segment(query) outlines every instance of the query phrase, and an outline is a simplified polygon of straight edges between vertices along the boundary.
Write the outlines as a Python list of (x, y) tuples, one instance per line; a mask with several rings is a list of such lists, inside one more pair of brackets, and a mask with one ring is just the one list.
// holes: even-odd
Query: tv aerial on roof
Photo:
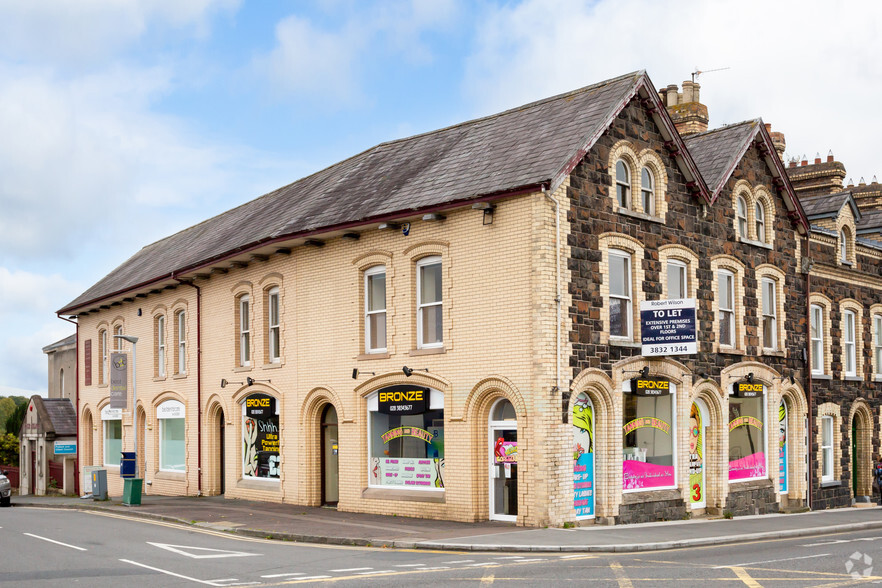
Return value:
[(704, 70), (700, 70), (696, 65), (695, 71), (691, 73), (692, 81), (694, 83), (699, 75), (706, 73), (720, 71), (731, 69), (730, 67), (726, 67)]

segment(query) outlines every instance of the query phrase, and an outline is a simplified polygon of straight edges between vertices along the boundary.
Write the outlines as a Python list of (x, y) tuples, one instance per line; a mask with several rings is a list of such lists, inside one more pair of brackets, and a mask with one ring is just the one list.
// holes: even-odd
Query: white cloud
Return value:
[(106, 60), (108, 54), (123, 47), (144, 35), (151, 26), (168, 26), (178, 28), (190, 28), (196, 36), (206, 34), (209, 16), (217, 12), (232, 11), (238, 7), (240, 0), (56, 0), (52, 2), (35, 2), (15, 0), (0, 0), (0, 55), (28, 55), (33, 59), (44, 59), (71, 64), (77, 64)]
[(23, 271), (12, 270), (0, 266), (0, 299), (3, 303), (0, 307), (0, 320), (7, 321), (12, 318), (28, 313), (36, 313), (50, 316), (58, 308), (60, 300), (72, 299), (84, 289), (82, 283), (72, 282), (58, 274), (44, 275)]
[(878, 38), (882, 21), (882, 4), (868, 1), (843, 4), (831, 11), (828, 3), (812, 0), (769, 3), (756, 0), (737, 2), (610, 0), (577, 3), (560, 0), (528, 0), (519, 4), (487, 9), (476, 26), (475, 49), (467, 63), (462, 92), (475, 104), (476, 114), (485, 114), (645, 68), (656, 85), (681, 84), (696, 69), (730, 68), (701, 76), (702, 102), (708, 106), (712, 127), (761, 116), (786, 135), (790, 153), (798, 154), (833, 151), (855, 176), (872, 176), (879, 167), (872, 140), (882, 132), (874, 115), (876, 98), (882, 90), (882, 68), (873, 39)]

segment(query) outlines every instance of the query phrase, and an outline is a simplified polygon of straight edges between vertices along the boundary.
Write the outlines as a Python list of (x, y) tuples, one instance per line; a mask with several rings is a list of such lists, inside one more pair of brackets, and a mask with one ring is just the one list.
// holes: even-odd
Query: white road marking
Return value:
[(439, 570), (452, 569), (448, 566), (438, 566), (436, 567), (431, 567), (421, 568), (420, 571)]
[(560, 556), (560, 559), (564, 559), (581, 558), (590, 557), (583, 554), (575, 554), (577, 555), (572, 555)]
[(882, 539), (882, 537), (865, 537), (867, 538), (844, 539), (828, 541), (802, 545), (802, 547), (810, 547), (832, 545), (852, 542), (863, 541), (865, 542), (870, 541), (874, 541)]
[[(147, 544), (192, 558), (197, 559), (206, 559), (217, 558), (236, 557), (257, 556), (261, 554), (243, 552), (190, 546), (175, 545), (151, 542), (147, 542)], [(206, 553), (190, 553), (192, 552), (208, 552)]]
[(360, 571), (371, 570), (374, 568), (368, 567), (361, 567), (357, 568), (335, 569), (328, 570), (334, 572), (353, 572)]
[(281, 574), (262, 575), (261, 578), (275, 578), (286, 577), (303, 575), (305, 573), (279, 573)]
[(819, 554), (807, 556), (779, 559), (760, 561), (727, 565), (715, 566), (710, 569), (723, 569), (735, 567), (743, 567), (769, 563), (808, 559), (827, 556), (831, 555), (826, 553), (824, 554)]
[(531, 562), (546, 561), (546, 559), (544, 558), (536, 558), (532, 559), (522, 559), (518, 561), (512, 562), (513, 563), (522, 563)]
[(331, 576), (323, 575), (317, 575), (315, 576), (308, 576), (300, 578), (295, 579), (299, 581), (302, 580), (314, 580), (331, 578)]
[[(227, 579), (217, 579), (209, 581), (214, 585), (217, 586), (229, 587), (234, 586), (246, 586), (251, 585), (260, 584), (260, 582), (238, 582), (238, 579), (234, 578)], [(222, 582), (234, 582), (232, 583), (219, 584)]]
[(524, 556), (498, 556), (500, 557), (495, 557), (492, 559), (507, 560), (512, 559), (510, 560), (519, 559), (523, 559)]
[(400, 564), (394, 566), (396, 567), (421, 567), (427, 565), (423, 563), (416, 563), (414, 564)]
[(360, 572), (356, 575), (370, 575), (377, 574), (394, 573), (394, 570), (374, 570), (376, 571)]
[(478, 567), (492, 565), (498, 565), (494, 562), (482, 562), (480, 563), (476, 563), (468, 564), (467, 568), (468, 567)]
[(45, 541), (59, 545), (78, 550), (83, 551), (87, 551), (87, 549), (80, 547), (60, 542), (55, 540), (40, 536), (29, 533), (23, 533), (24, 535), (39, 539)]
[(151, 566), (130, 560), (120, 559), (119, 561), (137, 566), (164, 574), (202, 584), (217, 587), (226, 585), (216, 583), (209, 581), (201, 580)]
[(467, 563), (474, 562), (474, 560), (453, 560), (455, 561), (451, 561), (441, 562), (443, 563), (450, 564), (454, 564)]

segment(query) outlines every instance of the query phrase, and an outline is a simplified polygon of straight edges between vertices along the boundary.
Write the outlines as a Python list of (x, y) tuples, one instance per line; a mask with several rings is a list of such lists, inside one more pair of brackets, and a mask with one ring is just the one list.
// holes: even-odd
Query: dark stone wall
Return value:
[(780, 508), (774, 486), (770, 481), (745, 482), (730, 486), (730, 492), (727, 498), (724, 512), (728, 511), (735, 516), (742, 516), (766, 514), (779, 512)]
[(616, 518), (616, 524), (632, 524), (650, 522), (676, 520), (682, 520), (688, 518), (686, 503), (679, 490), (667, 490), (626, 494), (619, 510), (619, 514)]

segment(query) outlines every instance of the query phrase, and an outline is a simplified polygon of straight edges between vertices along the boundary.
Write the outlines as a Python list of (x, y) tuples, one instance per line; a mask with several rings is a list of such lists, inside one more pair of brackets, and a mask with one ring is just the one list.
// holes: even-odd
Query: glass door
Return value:
[(514, 408), (509, 401), (502, 399), (491, 410), (489, 426), (489, 463), (490, 475), (489, 486), (490, 520), (516, 521), (518, 510), (518, 458), (517, 423)]

